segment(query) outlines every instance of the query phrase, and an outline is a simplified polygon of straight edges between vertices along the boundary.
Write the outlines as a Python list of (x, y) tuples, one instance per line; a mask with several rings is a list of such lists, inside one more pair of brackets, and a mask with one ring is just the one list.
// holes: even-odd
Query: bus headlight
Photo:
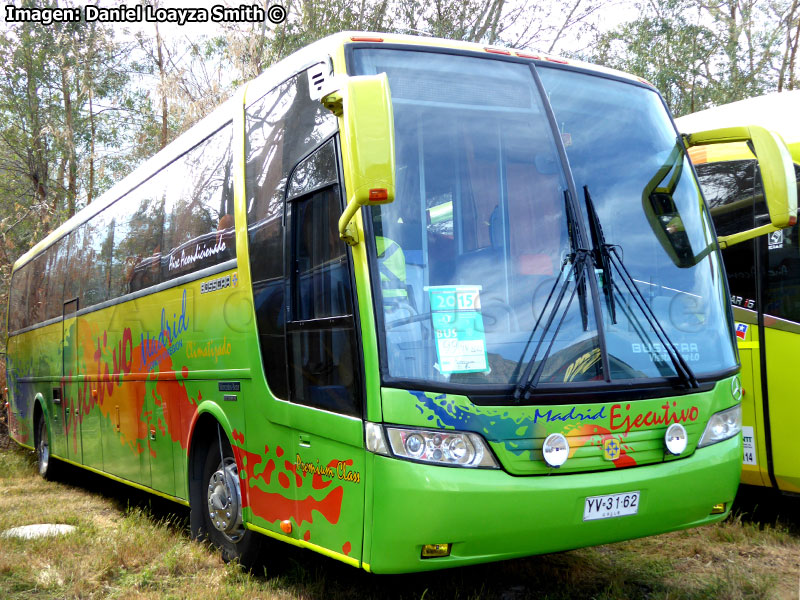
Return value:
[(700, 448), (723, 441), (735, 436), (741, 431), (742, 421), (742, 416), (741, 403), (735, 406), (712, 415), (699, 442), (697, 447)]
[(476, 433), (437, 430), (409, 429), (387, 426), (386, 429), (391, 449), (395, 456), (428, 463), (442, 465), (468, 467), (499, 468), (497, 463), (483, 438)]

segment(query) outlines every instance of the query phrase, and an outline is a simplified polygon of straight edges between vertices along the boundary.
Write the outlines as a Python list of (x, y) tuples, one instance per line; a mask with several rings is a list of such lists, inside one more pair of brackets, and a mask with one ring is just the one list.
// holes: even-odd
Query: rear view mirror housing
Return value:
[(797, 190), (794, 169), (791, 156), (782, 139), (776, 134), (762, 127), (753, 126), (714, 129), (682, 136), (686, 147), (737, 142), (749, 142), (758, 162), (761, 175), (765, 199), (771, 223), (761, 226), (717, 238), (722, 248), (754, 238), (793, 225), (797, 222)]
[(334, 78), (331, 83), (333, 90), (325, 93), (321, 99), (322, 104), (338, 117), (347, 197), (347, 205), (339, 221), (339, 237), (352, 246), (360, 241), (353, 220), (360, 206), (392, 203), (395, 194), (394, 120), (388, 79), (385, 73), (369, 76), (348, 76)]

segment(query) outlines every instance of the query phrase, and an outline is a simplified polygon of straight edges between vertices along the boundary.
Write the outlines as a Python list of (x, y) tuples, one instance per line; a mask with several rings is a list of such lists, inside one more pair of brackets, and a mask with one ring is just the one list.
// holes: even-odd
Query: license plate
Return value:
[(640, 492), (638, 491), (631, 492), (589, 497), (585, 498), (583, 521), (612, 518), (636, 514), (638, 512)]

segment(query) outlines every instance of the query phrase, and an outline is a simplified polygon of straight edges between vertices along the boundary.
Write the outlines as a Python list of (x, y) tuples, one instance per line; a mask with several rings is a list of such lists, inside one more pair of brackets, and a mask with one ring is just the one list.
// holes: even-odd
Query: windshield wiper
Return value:
[(589, 221), (589, 225), (595, 264), (600, 266), (602, 270), (603, 285), (603, 289), (612, 323), (617, 324), (616, 315), (615, 302), (613, 294), (613, 286), (614, 288), (610, 259), (601, 224), (599, 218), (589, 191), (588, 186), (584, 186), (584, 195)]
[(611, 263), (616, 269), (620, 275), (623, 283), (664, 347), (673, 365), (677, 375), (681, 378), (688, 388), (699, 388), (699, 384), (690, 366), (676, 348), (640, 290), (619, 255), (619, 247), (612, 245), (606, 245), (605, 251)]
[(628, 270), (619, 254), (619, 247), (605, 242), (601, 226), (597, 212), (587, 186), (584, 186), (585, 200), (589, 217), (591, 235), (596, 263), (602, 266), (604, 281), (604, 290), (609, 306), (609, 310), (613, 323), (616, 323), (615, 308), (613, 296), (613, 290), (612, 269), (617, 270), (625, 286), (647, 321), (666, 350), (677, 374), (689, 388), (698, 388), (699, 384), (691, 368), (680, 353), (679, 353)]
[[(568, 234), (573, 248), (573, 254), (569, 260), (571, 266), (556, 295), (555, 302), (550, 311), (540, 338), (523, 372), (517, 381), (513, 397), (518, 402), (522, 397), (527, 401), (541, 376), (546, 362), (576, 294), (578, 294), (584, 331), (588, 329), (588, 313), (586, 302), (585, 276), (587, 264), (591, 257), (589, 250), (585, 248), (576, 217), (572, 209), (568, 190), (564, 190), (564, 195)], [(525, 356), (538, 328), (542, 318), (547, 312), (567, 262), (565, 261), (533, 328), (512, 376), (517, 372), (523, 363)], [(542, 358), (532, 378), (531, 374), (546, 336), (558, 314), (570, 283), (574, 280), (575, 286)]]

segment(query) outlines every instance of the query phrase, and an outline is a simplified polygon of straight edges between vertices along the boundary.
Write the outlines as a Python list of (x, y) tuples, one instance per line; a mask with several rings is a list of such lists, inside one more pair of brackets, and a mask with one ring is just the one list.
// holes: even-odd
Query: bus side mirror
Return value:
[(335, 90), (324, 94), (321, 103), (339, 118), (339, 124), (347, 200), (347, 205), (338, 223), (340, 238), (350, 245), (358, 244), (358, 234), (353, 220), (357, 211), (361, 206), (391, 203), (394, 199), (395, 187), (394, 120), (388, 79), (385, 72), (377, 75), (334, 78), (332, 83)]
[(794, 169), (791, 156), (782, 139), (776, 134), (764, 128), (755, 126), (716, 129), (682, 136), (687, 147), (736, 142), (749, 142), (758, 162), (762, 180), (764, 195), (770, 218), (769, 224), (724, 236), (718, 238), (721, 249), (793, 225), (797, 222), (797, 191)]

